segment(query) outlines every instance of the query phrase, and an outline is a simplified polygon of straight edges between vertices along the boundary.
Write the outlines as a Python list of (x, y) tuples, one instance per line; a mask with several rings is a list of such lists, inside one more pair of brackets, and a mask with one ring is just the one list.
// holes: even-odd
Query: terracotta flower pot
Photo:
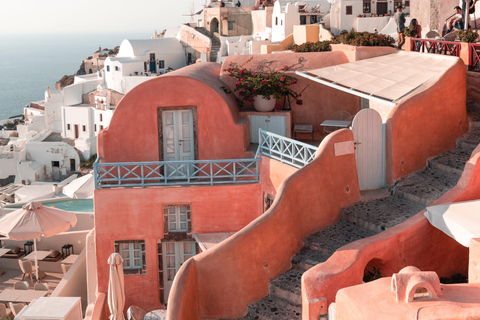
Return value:
[(255, 110), (256, 110), (260, 112), (267, 112), (272, 111), (275, 107), (276, 100), (272, 94), (269, 98), (267, 98), (263, 96), (256, 96), (254, 99), (253, 103)]

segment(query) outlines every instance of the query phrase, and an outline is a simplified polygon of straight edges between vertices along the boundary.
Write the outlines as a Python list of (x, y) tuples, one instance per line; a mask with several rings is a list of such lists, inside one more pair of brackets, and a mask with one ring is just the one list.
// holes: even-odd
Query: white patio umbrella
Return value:
[(117, 253), (112, 253), (108, 259), (108, 263), (110, 266), (110, 270), (108, 288), (108, 305), (111, 313), (110, 320), (125, 320), (123, 313), (125, 302), (124, 281), (123, 264), (123, 258)]
[(31, 202), (19, 209), (8, 214), (0, 218), (0, 235), (6, 236), (12, 240), (34, 240), (35, 263), (37, 280), (38, 280), (38, 260), (36, 254), (36, 239), (42, 237), (49, 237), (68, 230), (76, 225), (77, 221), (77, 216), (73, 213), (54, 208), (44, 207), (41, 203)]

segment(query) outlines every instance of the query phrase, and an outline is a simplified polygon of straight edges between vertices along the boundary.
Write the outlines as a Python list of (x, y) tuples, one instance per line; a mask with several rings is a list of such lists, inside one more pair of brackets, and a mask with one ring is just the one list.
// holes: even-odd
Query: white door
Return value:
[[(195, 159), (194, 150), (193, 115), (192, 110), (171, 110), (162, 112), (163, 136), (163, 147), (164, 161), (176, 161), (193, 160)], [(181, 166), (177, 167), (169, 167), (165, 168), (165, 174), (170, 175), (181, 175), (186, 173), (187, 166)]]
[(196, 254), (196, 249), (194, 241), (187, 241), (183, 242), (165, 242), (162, 244), (163, 248), (163, 261), (164, 289), (164, 294), (165, 302), (167, 302), (169, 293), (175, 276), (178, 271), (184, 262)]
[(356, 146), (355, 154), (356, 154), (357, 171), (360, 190), (365, 190), (379, 188), (385, 186), (385, 164), (386, 160), (385, 147), (385, 135), (384, 126), (380, 114), (376, 111), (372, 109), (362, 109), (355, 117), (352, 124), (352, 129)]
[(259, 143), (259, 128), (279, 135), (286, 136), (286, 116), (275, 116), (253, 115), (249, 115), (250, 127), (250, 137), (251, 143)]

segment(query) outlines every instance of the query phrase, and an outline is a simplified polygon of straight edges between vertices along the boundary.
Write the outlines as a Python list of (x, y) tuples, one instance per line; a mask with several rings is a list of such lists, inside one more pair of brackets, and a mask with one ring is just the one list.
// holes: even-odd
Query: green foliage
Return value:
[[(272, 61), (262, 63), (254, 69), (247, 69), (243, 67), (254, 58), (250, 58), (241, 65), (232, 62), (228, 68), (223, 70), (236, 80), (234, 92), (238, 92), (241, 97), (240, 102), (243, 106), (243, 102), (252, 102), (256, 96), (268, 97), (272, 96), (276, 99), (280, 99), (286, 96), (292, 96), (297, 102), (300, 106), (303, 102), (297, 98), (300, 96), (293, 90), (289, 86), (297, 83), (297, 79), (284, 73), (296, 65), (286, 66), (278, 70), (271, 67)], [(302, 60), (300, 57), (299, 62)]]
[(406, 28), (405, 27), (404, 32), (405, 36), (410, 37), (414, 37), (416, 34), (416, 27), (414, 26), (410, 26)]
[(460, 30), (458, 33), (459, 40), (462, 42), (473, 43), (478, 39), (479, 35), (474, 31), (470, 29), (466, 29), (468, 30)]
[(356, 46), (393, 46), (395, 42), (393, 38), (387, 35), (379, 34), (375, 34), (367, 32), (356, 32), (352, 30), (351, 32), (341, 34), (335, 39), (334, 39), (333, 43), (340, 44), (346, 44)]
[(16, 126), (15, 125), (13, 122), (8, 122), (4, 123), (4, 128), (8, 130), (14, 130)]
[(97, 157), (96, 153), (95, 155), (91, 156), (88, 160), (80, 163), (80, 168), (85, 169), (93, 169), (93, 165), (97, 158)]
[(318, 52), (331, 51), (331, 41), (319, 41), (315, 42), (307, 42), (300, 45), (292, 44), (286, 48), (295, 52)]
[(446, 284), (463, 283), (468, 283), (468, 279), (467, 276), (465, 276), (459, 273), (457, 273), (448, 278), (442, 277), (441, 276), (440, 281), (442, 284)]
[(365, 283), (370, 282), (383, 277), (382, 272), (381, 274), (381, 269), (374, 266), (373, 269), (364, 274), (363, 280)]
[(11, 314), (7, 314), (9, 315), (4, 315), (0, 317), (0, 320), (13, 320), (14, 318), (15, 317)]

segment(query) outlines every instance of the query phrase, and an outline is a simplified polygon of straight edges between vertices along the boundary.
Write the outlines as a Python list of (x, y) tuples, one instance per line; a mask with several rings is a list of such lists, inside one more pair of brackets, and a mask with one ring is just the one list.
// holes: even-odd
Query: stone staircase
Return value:
[[(401, 179), (393, 187), (383, 190), (383, 195), (370, 200), (364, 200), (348, 208), (343, 209), (341, 213), (341, 220), (326, 228), (307, 237), (304, 241), (304, 247), (297, 255), (292, 258), (292, 268), (285, 273), (270, 282), (270, 292), (266, 298), (249, 306), (247, 316), (241, 319), (257, 319), (261, 320), (272, 319), (301, 319), (301, 277), (304, 272), (315, 265), (325, 261), (339, 248), (354, 241), (377, 234), (402, 222), (418, 213), (450, 189), (455, 186), (472, 151), (480, 142), (480, 122), (471, 122), (471, 131), (458, 140), (456, 149), (429, 160), (426, 168)], [(362, 192), (362, 199), (366, 196)]]
[(210, 56), (210, 61), (212, 62), (216, 62), (219, 50), (220, 50), (221, 45), (220, 41), (216, 38), (211, 36), (209, 32), (203, 27), (195, 27), (195, 30), (205, 35), (211, 39), (212, 41), (212, 46)]

